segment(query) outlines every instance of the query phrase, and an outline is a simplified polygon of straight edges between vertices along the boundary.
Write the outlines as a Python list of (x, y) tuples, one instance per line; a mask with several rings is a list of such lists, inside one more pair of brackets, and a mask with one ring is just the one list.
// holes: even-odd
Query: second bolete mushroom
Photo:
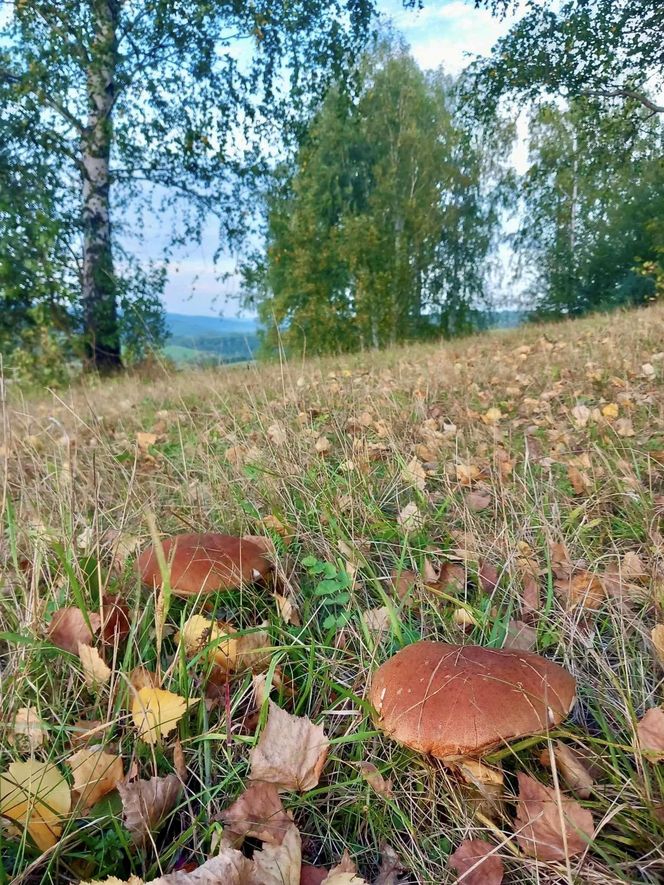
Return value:
[[(169, 573), (171, 591), (177, 596), (190, 596), (234, 589), (246, 584), (251, 584), (267, 575), (272, 566), (258, 545), (250, 540), (218, 533), (177, 535), (164, 541), (162, 546)], [(163, 579), (154, 545), (143, 550), (138, 559), (138, 568), (142, 582), (148, 586), (161, 587)]]
[(463, 646), (422, 640), (404, 648), (377, 669), (372, 678), (369, 698), (376, 712), (376, 724), (381, 730), (401, 744), (449, 762), (466, 757), (477, 757), (516, 738), (546, 732), (559, 723), (569, 714), (575, 702), (575, 680), (565, 669), (536, 654), (517, 650), (498, 650), (469, 645)]

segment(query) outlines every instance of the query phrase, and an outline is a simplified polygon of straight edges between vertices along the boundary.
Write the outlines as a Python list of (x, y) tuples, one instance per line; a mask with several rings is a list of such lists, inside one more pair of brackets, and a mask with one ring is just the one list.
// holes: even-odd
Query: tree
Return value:
[[(485, 88), (484, 98), (491, 103), (506, 94), (533, 98), (545, 92), (562, 94), (567, 97), (598, 97), (611, 104), (617, 99), (651, 114), (664, 114), (664, 104), (657, 97), (664, 87), (664, 4), (659, 0), (566, 0), (560, 3), (549, 0), (527, 0), (525, 14), (495, 46), (490, 60), (477, 65)], [(518, 0), (476, 0), (476, 6), (486, 6), (499, 16), (520, 6)]]
[(268, 197), (266, 252), (244, 270), (248, 301), (256, 305), (267, 328), (266, 345), (273, 348), (280, 341), (292, 349), (328, 352), (382, 346), (419, 337), (461, 331), (483, 298), (485, 260), (498, 217), (483, 175), (487, 172), (478, 144), (454, 119), (455, 85), (441, 74), (426, 76), (400, 44), (384, 43), (361, 60), (357, 72), (358, 92), (353, 96), (333, 87), (312, 120), (292, 166), (281, 169), (281, 178)]
[(655, 295), (655, 284), (664, 245), (659, 219), (664, 218), (664, 126), (657, 118), (637, 127), (623, 107), (609, 113), (600, 109), (595, 100), (577, 99), (566, 109), (550, 103), (541, 105), (532, 112), (530, 128), (530, 164), (523, 181), (522, 223), (515, 246), (528, 257), (536, 270), (530, 292), (539, 314), (579, 314), (589, 310), (619, 305), (644, 303)]
[[(88, 364), (103, 372), (121, 366), (120, 296), (131, 312), (133, 281), (118, 269), (119, 233), (135, 211), (135, 202), (151, 198), (181, 220), (172, 239), (199, 237), (203, 219), (212, 211), (219, 219), (222, 236), (231, 243), (245, 231), (248, 221), (245, 200), (249, 183), (267, 167), (275, 129), (296, 120), (298, 109), (321, 90), (328, 73), (340, 78), (346, 59), (361, 47), (375, 11), (372, 0), (299, 0), (288, 3), (268, 2), (261, 6), (238, 0), (37, 0), (14, 3), (12, 18), (0, 34), (0, 101), (17, 118), (31, 121), (29, 141), (49, 154), (62, 184), (78, 198), (80, 243), (80, 305)], [(146, 300), (146, 278), (137, 287)]]

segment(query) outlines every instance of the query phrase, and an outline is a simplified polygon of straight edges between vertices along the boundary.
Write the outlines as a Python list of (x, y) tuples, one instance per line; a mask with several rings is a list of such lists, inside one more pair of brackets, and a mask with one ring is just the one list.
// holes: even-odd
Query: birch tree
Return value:
[[(269, 148), (297, 122), (299, 111), (322, 90), (329, 75), (341, 77), (349, 57), (357, 53), (372, 23), (373, 0), (300, 0), (260, 3), (224, 0), (17, 0), (0, 35), (0, 98), (13, 115), (32, 121), (27, 143), (38, 144), (55, 159), (61, 182), (75, 195), (79, 206), (77, 271), (80, 282), (80, 312), (88, 365), (103, 372), (119, 368), (122, 362), (120, 312), (132, 311), (133, 290), (119, 236), (131, 221), (142, 227), (141, 205), (151, 204), (172, 228), (171, 244), (200, 237), (203, 223), (212, 215), (219, 221), (220, 243), (236, 243), (251, 222), (250, 184), (270, 166)], [(145, 275), (139, 297), (149, 297)]]

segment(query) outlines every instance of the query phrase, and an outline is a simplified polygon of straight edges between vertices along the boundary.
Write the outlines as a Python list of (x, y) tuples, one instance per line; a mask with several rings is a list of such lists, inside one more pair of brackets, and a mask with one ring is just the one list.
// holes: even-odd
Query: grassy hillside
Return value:
[[(184, 372), (142, 383), (133, 377), (74, 389), (63, 396), (7, 405), (1, 449), (5, 463), (0, 621), (2, 652), (2, 766), (30, 757), (18, 732), (30, 706), (34, 755), (71, 780), (70, 759), (86, 730), (135, 777), (179, 778), (187, 783), (162, 808), (163, 821), (140, 848), (133, 847), (115, 790), (93, 808), (63, 815), (60, 839), (42, 855), (20, 827), (3, 838), (3, 861), (9, 880), (49, 882), (153, 876), (206, 862), (220, 846), (220, 815), (246, 787), (251, 751), (267, 723), (267, 695), (281, 708), (323, 726), (331, 744), (317, 787), (281, 794), (305, 862), (329, 868), (348, 850), (362, 882), (454, 883), (450, 854), (468, 837), (486, 840), (504, 865), (504, 883), (656, 883), (664, 877), (664, 768), (648, 750), (657, 740), (658, 711), (648, 714), (655, 733), (637, 727), (644, 714), (662, 703), (664, 645), (653, 630), (664, 621), (664, 397), (664, 306), (643, 311), (491, 333), (455, 342), (311, 362)], [(491, 647), (529, 648), (564, 666), (576, 677), (578, 699), (571, 716), (548, 733), (501, 746), (477, 765), (448, 765), (400, 746), (377, 730), (366, 699), (371, 672), (395, 651), (421, 637)], [(150, 539), (194, 530), (259, 535), (274, 546), (275, 578), (223, 595), (181, 599), (139, 587), (133, 557)], [(193, 613), (223, 620), (220, 635), (248, 636), (268, 651), (232, 672), (212, 668), (208, 649), (188, 655), (176, 636)], [(190, 707), (154, 746), (139, 739), (133, 709), (139, 677), (190, 701)], [(55, 611), (67, 606), (80, 608), (97, 638), (92, 641), (108, 668), (97, 681), (90, 674), (90, 652), (68, 654), (47, 638)], [(517, 777), (526, 774), (550, 790), (550, 801), (530, 812), (547, 814), (548, 836), (533, 823), (540, 859), (529, 855)], [(132, 630), (118, 642), (100, 640), (97, 616), (103, 591), (127, 605)], [(565, 816), (582, 808), (592, 816), (593, 835), (584, 840)], [(281, 845), (280, 862), (297, 883), (297, 861)], [(552, 861), (542, 846), (547, 841), (569, 848)], [(271, 747), (277, 758), (289, 744), (284, 733)]]
[(193, 364), (207, 365), (223, 362), (245, 361), (252, 358), (258, 347), (257, 322), (252, 318), (229, 318), (210, 316), (193, 316), (171, 313), (166, 313), (166, 323), (169, 334), (168, 342), (165, 348), (165, 354), (177, 364)]

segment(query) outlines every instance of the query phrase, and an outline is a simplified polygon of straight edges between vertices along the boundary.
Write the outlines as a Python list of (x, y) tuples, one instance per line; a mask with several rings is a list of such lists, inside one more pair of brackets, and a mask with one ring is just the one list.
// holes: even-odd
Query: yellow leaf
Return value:
[(148, 744), (154, 744), (162, 737), (167, 736), (176, 726), (191, 704), (196, 703), (196, 699), (186, 700), (180, 696), (169, 691), (150, 687), (145, 687), (138, 691), (133, 701), (132, 708), (132, 718), (138, 730), (139, 738)]
[(601, 411), (603, 416), (609, 420), (612, 420), (618, 417), (619, 411), (619, 406), (615, 403), (609, 403), (602, 407)]
[(0, 778), (0, 814), (24, 826), (39, 849), (45, 851), (57, 843), (62, 831), (62, 819), (70, 812), (71, 798), (69, 786), (57, 767), (52, 764), (39, 762), (34, 759), (26, 762), (14, 762), (9, 765), (8, 769)]
[(495, 425), (499, 422), (502, 417), (502, 412), (497, 407), (491, 407), (482, 417), (482, 421), (486, 424), (490, 426)]
[(225, 670), (232, 671), (235, 667), (238, 651), (237, 639), (228, 636), (236, 631), (232, 625), (222, 622), (213, 621), (199, 615), (192, 615), (185, 623), (181, 632), (177, 634), (177, 639), (182, 642), (188, 655), (194, 655), (204, 648), (208, 648), (208, 657)]
[(90, 689), (94, 689), (109, 682), (112, 670), (105, 664), (95, 647), (79, 643), (78, 648), (78, 652), (82, 667), (86, 684)]
[(105, 795), (115, 789), (124, 776), (123, 765), (120, 757), (105, 752), (100, 748), (83, 748), (66, 760), (72, 771), (74, 782), (74, 789), (79, 793), (81, 806), (88, 807), (93, 805)]

